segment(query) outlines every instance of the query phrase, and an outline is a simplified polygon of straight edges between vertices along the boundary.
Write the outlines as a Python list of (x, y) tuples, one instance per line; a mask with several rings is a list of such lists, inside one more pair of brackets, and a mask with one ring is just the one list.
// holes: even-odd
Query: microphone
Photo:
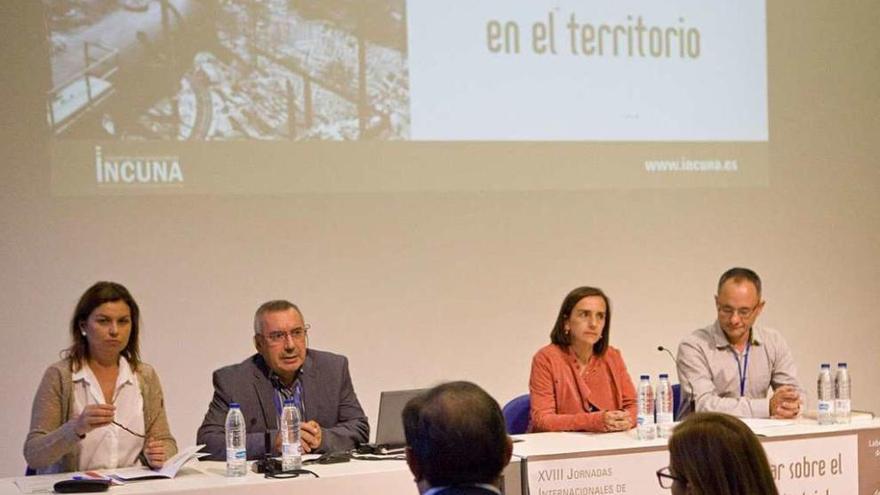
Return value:
[[(679, 384), (679, 406), (676, 412), (676, 420), (680, 420), (685, 407), (684, 392), (682, 385), (683, 384)], [(662, 345), (657, 345), (657, 351), (662, 352), (666, 352), (672, 360), (677, 373), (678, 369), (678, 361), (673, 353), (666, 347)], [(694, 394), (690, 386), (687, 388), (691, 389), (691, 394)], [(679, 373), (679, 378), (681, 382), (681, 376)]]
[(273, 451), (274, 447), (272, 430), (267, 429), (264, 433), (264, 447), (265, 451), (264, 455), (252, 464), (252, 470), (256, 473), (262, 474), (265, 473), (276, 473), (282, 471), (281, 462), (278, 460), (273, 458)]
[(665, 352), (669, 355), (677, 369), (678, 362), (672, 353), (669, 349), (661, 345), (657, 346), (657, 350), (661, 352)]

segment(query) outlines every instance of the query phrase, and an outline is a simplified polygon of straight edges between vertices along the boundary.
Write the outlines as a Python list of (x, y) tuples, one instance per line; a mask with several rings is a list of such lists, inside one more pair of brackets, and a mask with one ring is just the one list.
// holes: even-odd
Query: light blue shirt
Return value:
[[(678, 375), (681, 386), (681, 405), (682, 417), (694, 410), (720, 412), (740, 417), (766, 418), (770, 417), (768, 390), (790, 385), (802, 390), (798, 382), (796, 368), (789, 347), (779, 332), (756, 325), (752, 327), (747, 366), (744, 352), (738, 352), (728, 341), (717, 319), (712, 325), (694, 332), (679, 344), (677, 358)], [(745, 379), (744, 394), (740, 394), (741, 378), (741, 369)]]

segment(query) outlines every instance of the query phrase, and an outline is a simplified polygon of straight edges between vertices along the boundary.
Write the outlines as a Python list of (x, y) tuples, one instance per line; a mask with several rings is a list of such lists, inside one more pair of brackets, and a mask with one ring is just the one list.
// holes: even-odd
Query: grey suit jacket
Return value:
[[(211, 459), (224, 460), (226, 456), (225, 423), (229, 402), (239, 402), (245, 419), (247, 434), (247, 458), (252, 459), (261, 457), (266, 453), (265, 442), (265, 431), (273, 432), (272, 441), (278, 428), (278, 418), (274, 398), (275, 392), (268, 377), (270, 371), (260, 354), (255, 354), (243, 362), (218, 369), (213, 374), (214, 394), (202, 424), (197, 432), (197, 444), (206, 444), (206, 451), (211, 454)], [(367, 442), (369, 435), (369, 424), (355, 394), (349, 372), (347, 357), (309, 348), (301, 372), (304, 407), (304, 421), (315, 420), (322, 426), (322, 442), (316, 452), (321, 453), (350, 450), (360, 442)]]

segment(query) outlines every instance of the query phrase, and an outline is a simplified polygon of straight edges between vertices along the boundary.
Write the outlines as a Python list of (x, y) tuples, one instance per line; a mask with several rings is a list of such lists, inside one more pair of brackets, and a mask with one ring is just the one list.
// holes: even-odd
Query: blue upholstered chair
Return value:
[(681, 401), (681, 384), (672, 384), (673, 400), (673, 410), (674, 420), (677, 421), (679, 420), (680, 407)]
[(504, 406), (502, 411), (505, 421), (508, 433), (512, 435), (525, 433), (529, 423), (530, 407), (530, 398), (529, 394), (524, 394), (513, 399)]

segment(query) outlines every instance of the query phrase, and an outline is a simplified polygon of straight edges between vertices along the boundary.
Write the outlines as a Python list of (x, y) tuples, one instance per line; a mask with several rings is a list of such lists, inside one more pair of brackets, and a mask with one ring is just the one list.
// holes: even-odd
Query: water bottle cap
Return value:
[(826, 363), (822, 363), (821, 366), (821, 368), (830, 368), (830, 364)]
[(233, 402), (229, 404), (229, 408), (232, 409), (240, 409), (240, 404), (236, 402)]
[(640, 380), (650, 380), (650, 376), (646, 374), (642, 374), (641, 376), (640, 374)]
[(668, 374), (666, 373), (661, 373), (660, 375), (659, 373), (659, 378), (662, 379), (668, 379)]
[(845, 368), (847, 367), (847, 363), (843, 362), (839, 362), (838, 365), (839, 368)]

